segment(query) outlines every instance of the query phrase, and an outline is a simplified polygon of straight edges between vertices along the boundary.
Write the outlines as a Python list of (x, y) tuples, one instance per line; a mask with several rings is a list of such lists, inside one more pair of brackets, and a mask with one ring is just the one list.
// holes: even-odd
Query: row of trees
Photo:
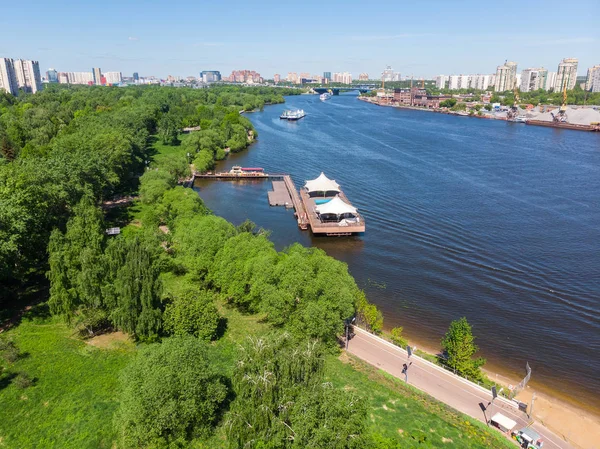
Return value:
[[(46, 249), (53, 228), (64, 230), (76, 204), (87, 194), (96, 202), (137, 189), (137, 176), (151, 156), (149, 148), (150, 139), (156, 134), (167, 143), (175, 143), (180, 127), (202, 125), (202, 142), (196, 142), (195, 150), (213, 153), (214, 158), (222, 158), (227, 145), (234, 151), (247, 147), (251, 125), (246, 118), (232, 115), (249, 105), (253, 108), (266, 104), (283, 101), (282, 95), (297, 94), (296, 90), (221, 86), (209, 89), (163, 88), (156, 86), (133, 86), (119, 89), (90, 86), (69, 86), (53, 85), (36, 94), (23, 95), (16, 98), (4, 93), (0, 97), (0, 225), (0, 282), (3, 286), (20, 283), (47, 266)], [(185, 160), (176, 162), (175, 166), (180, 168)]]

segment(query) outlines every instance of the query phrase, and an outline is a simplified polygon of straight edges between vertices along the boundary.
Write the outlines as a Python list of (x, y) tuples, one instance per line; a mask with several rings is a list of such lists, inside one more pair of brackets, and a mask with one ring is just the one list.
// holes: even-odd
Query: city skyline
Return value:
[[(584, 1), (579, 7), (587, 12), (574, 23), (565, 22), (558, 12), (559, 2), (545, 2), (543, 9), (536, 4), (518, 4), (518, 17), (535, 17), (525, 26), (510, 25), (515, 21), (515, 12), (508, 1), (502, 7), (469, 2), (454, 4), (431, 2), (428, 13), (413, 22), (402, 20), (402, 26), (381, 26), (374, 12), (372, 21), (360, 12), (364, 4), (334, 2), (323, 5), (309, 0), (300, 8), (290, 9), (276, 2), (258, 9), (241, 2), (234, 17), (230, 12), (230, 5), (208, 5), (183, 4), (164, 6), (109, 1), (98, 4), (60, 6), (32, 0), (37, 13), (27, 20), (30, 31), (24, 38), (19, 21), (6, 19), (20, 14), (16, 4), (7, 5), (0, 29), (0, 56), (12, 58), (26, 58), (39, 61), (42, 73), (51, 67), (67, 72), (87, 71), (97, 66), (129, 76), (134, 72), (157, 77), (198, 75), (201, 70), (218, 70), (224, 73), (244, 69), (254, 70), (271, 79), (274, 73), (302, 72), (350, 72), (355, 79), (364, 71), (376, 79), (388, 64), (404, 76), (432, 78), (439, 74), (494, 73), (497, 66), (506, 60), (518, 62), (519, 67), (545, 67), (552, 70), (565, 56), (579, 58), (579, 76), (598, 63), (595, 49), (600, 39), (594, 20), (600, 13), (598, 2)], [(376, 8), (400, 19), (422, 12), (416, 5), (400, 5), (386, 0)], [(198, 34), (197, 23), (202, 21), (202, 33)], [(294, 34), (294, 40), (285, 39), (288, 33)]]

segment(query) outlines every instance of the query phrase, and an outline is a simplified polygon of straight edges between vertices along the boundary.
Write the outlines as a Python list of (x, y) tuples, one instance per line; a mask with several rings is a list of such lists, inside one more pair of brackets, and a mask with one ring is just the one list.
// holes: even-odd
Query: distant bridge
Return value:
[(375, 85), (354, 85), (346, 87), (314, 87), (313, 90), (320, 94), (325, 93), (330, 91), (335, 95), (339, 95), (340, 91), (354, 91), (358, 90), (361, 93), (365, 93), (372, 90), (378, 86)]

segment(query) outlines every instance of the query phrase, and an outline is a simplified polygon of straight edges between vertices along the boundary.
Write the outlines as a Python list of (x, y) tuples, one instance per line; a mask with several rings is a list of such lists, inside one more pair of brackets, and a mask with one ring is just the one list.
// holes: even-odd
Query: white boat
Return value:
[(320, 95), (320, 100), (323, 101), (329, 100), (331, 98), (331, 94), (326, 92)]
[(286, 110), (281, 114), (280, 119), (286, 119), (290, 121), (296, 121), (306, 116), (305, 111), (301, 109), (290, 111), (292, 110)]

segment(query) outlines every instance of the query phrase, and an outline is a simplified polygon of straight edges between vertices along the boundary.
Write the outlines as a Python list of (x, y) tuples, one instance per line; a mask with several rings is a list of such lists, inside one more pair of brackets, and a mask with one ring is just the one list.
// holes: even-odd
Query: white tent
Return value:
[(326, 203), (316, 206), (316, 211), (322, 214), (332, 214), (337, 216), (349, 213), (350, 214), (357, 215), (357, 209), (345, 202), (338, 196), (337, 196), (332, 199)]
[(333, 180), (331, 180), (325, 176), (323, 172), (319, 176), (319, 177), (313, 180), (306, 181), (305, 187), (308, 192), (321, 192), (334, 191), (339, 192), (340, 190), (339, 185)]

